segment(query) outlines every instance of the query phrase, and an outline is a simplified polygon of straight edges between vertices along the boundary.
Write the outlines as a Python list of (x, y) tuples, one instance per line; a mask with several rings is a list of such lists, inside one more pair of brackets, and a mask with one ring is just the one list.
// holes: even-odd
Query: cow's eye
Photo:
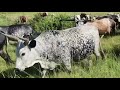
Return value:
[(26, 54), (24, 53), (20, 54), (23, 56)]

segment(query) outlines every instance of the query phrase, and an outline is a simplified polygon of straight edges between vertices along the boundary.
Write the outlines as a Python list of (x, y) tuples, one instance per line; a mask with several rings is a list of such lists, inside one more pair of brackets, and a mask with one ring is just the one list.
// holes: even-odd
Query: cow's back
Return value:
[(93, 22), (86, 23), (92, 25), (98, 28), (100, 34), (104, 34), (108, 32), (110, 32), (111, 28), (110, 30), (111, 24), (110, 19), (108, 18), (103, 18), (105, 19), (96, 20)]
[[(35, 39), (37, 42), (36, 47), (37, 45), (36, 49), (38, 52), (43, 54), (43, 52), (45, 56), (49, 56), (47, 57), (51, 60), (53, 60), (57, 61), (61, 60), (64, 55), (68, 55), (65, 57), (67, 58), (67, 56), (72, 56), (70, 54), (71, 51), (75, 51), (76, 53), (75, 52), (74, 56), (78, 55), (80, 56), (79, 59), (82, 59), (86, 57), (90, 54), (93, 53), (95, 45), (95, 41), (98, 41), (99, 44), (99, 34), (97, 28), (91, 25), (92, 26), (86, 25), (85, 25), (81, 27), (76, 27), (67, 29), (65, 30), (59, 31), (55, 30), (57, 31), (52, 31), (43, 33)], [(45, 55), (46, 53), (47, 55)], [(42, 52), (39, 52), (40, 51)]]
[(24, 24), (20, 24), (18, 25), (13, 25), (9, 26), (8, 30), (8, 34), (16, 36), (23, 36), (24, 34), (29, 35), (30, 35), (31, 32), (32, 34), (32, 29), (30, 25)]

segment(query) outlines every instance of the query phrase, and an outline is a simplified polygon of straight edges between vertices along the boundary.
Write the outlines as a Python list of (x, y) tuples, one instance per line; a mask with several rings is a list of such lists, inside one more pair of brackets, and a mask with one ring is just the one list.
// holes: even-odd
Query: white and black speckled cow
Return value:
[(91, 25), (84, 25), (80, 27), (75, 27), (64, 30), (59, 31), (57, 30), (49, 31), (41, 33), (38, 37), (33, 40), (29, 41), (29, 43), (25, 46), (21, 48), (19, 48), (19, 52), (17, 54), (16, 68), (20, 70), (20, 71), (24, 71), (26, 67), (27, 68), (28, 68), (32, 66), (36, 63), (40, 63), (40, 64), (43, 69), (43, 77), (44, 77), (47, 70), (47, 69), (52, 70), (58, 65), (64, 64), (69, 71), (71, 71), (71, 61), (75, 59), (82, 60), (86, 58), (93, 53), (94, 53), (96, 57), (100, 57), (99, 48), (100, 43), (98, 29), (95, 27)]

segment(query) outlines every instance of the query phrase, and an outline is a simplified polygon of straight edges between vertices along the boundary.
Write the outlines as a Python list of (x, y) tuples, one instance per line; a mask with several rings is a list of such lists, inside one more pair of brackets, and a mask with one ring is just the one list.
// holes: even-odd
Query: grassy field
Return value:
[[(101, 40), (103, 48), (107, 58), (105, 59), (107, 60), (100, 60), (98, 64), (90, 66), (89, 70), (86, 70), (86, 69), (81, 66), (83, 65), (77, 64), (73, 64), (72, 67), (72, 73), (68, 74), (66, 71), (61, 68), (56, 70), (52, 72), (53, 71), (48, 72), (46, 77), (49, 78), (120, 78), (120, 36), (119, 34), (117, 35), (112, 37), (108, 37), (104, 38)], [(33, 67), (26, 69), (26, 73), (20, 72), (16, 72), (15, 74), (14, 69), (15, 65), (10, 65), (10, 66), (6, 64), (4, 60), (0, 57), (0, 77), (5, 78), (41, 78), (40, 76), (40, 72), (39, 65), (34, 65)], [(34, 16), (37, 12), (5, 12), (1, 12), (0, 15), (0, 25), (9, 25), (13, 23), (11, 22), (18, 18), (18, 16), (23, 15), (25, 15), (29, 17), (29, 19), (33, 18)], [(15, 61), (16, 57), (15, 52), (15, 46), (11, 45), (9, 45), (8, 48), (9, 55), (10, 55), (12, 60)], [(109, 12), (85, 12), (92, 15), (105, 15)], [(62, 14), (68, 14), (73, 15), (81, 13), (79, 12), (74, 12), (76, 13), (70, 12), (56, 12), (55, 15)], [(91, 60), (93, 63), (95, 60), (95, 59), (94, 55), (92, 55)], [(50, 12), (53, 13), (55, 12)], [(117, 11), (116, 13), (118, 13)], [(119, 33), (119, 30), (118, 31)]]

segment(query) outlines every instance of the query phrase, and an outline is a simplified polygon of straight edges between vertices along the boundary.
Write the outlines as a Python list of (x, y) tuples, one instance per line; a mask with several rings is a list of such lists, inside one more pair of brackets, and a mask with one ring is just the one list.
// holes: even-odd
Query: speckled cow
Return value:
[(84, 25), (80, 27), (75, 27), (64, 30), (59, 31), (57, 30), (49, 31), (41, 33), (36, 39), (29, 41), (28, 45), (22, 48), (20, 48), (19, 52), (17, 55), (16, 68), (20, 70), (20, 71), (24, 71), (26, 67), (27, 68), (28, 68), (32, 66), (36, 63), (40, 63), (40, 64), (43, 69), (43, 77), (44, 77), (47, 70), (47, 69), (52, 70), (58, 65), (64, 64), (69, 71), (71, 71), (71, 61), (75, 59), (74, 58), (78, 60), (82, 60), (86, 58), (93, 53), (94, 53), (96, 57), (100, 57), (99, 48), (100, 43), (98, 29), (95, 27), (91, 25)]

